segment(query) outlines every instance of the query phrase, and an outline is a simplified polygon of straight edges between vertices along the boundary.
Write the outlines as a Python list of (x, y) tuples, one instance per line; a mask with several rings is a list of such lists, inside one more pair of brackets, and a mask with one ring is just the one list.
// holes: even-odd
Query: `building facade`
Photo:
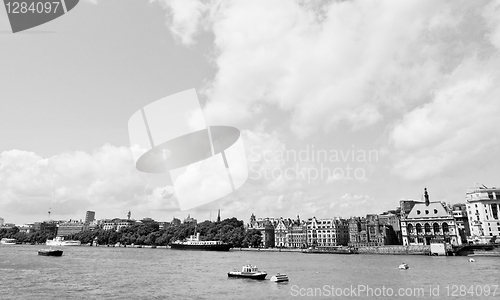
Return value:
[(87, 211), (85, 217), (85, 224), (89, 224), (93, 222), (95, 219), (95, 212), (93, 211)]
[(445, 203), (437, 201), (431, 203), (426, 188), (424, 191), (424, 202), (414, 201), (414, 205), (408, 214), (403, 214), (402, 208), (401, 229), (403, 240), (403, 245), (429, 245), (433, 242), (442, 242), (457, 245), (461, 244), (458, 228), (455, 220), (453, 216), (451, 208), (447, 207)]
[(273, 224), (273, 220), (269, 218), (261, 218), (257, 219), (253, 213), (250, 218), (250, 222), (247, 225), (247, 229), (255, 229), (261, 231), (261, 247), (267, 248), (271, 247), (275, 247), (275, 228)]
[(308, 246), (323, 248), (333, 247), (340, 246), (344, 246), (348, 245), (349, 239), (349, 224), (347, 220), (342, 219), (338, 218), (328, 219), (316, 219), (316, 217), (308, 219), (306, 226), (307, 230), (307, 242)]
[(466, 193), (466, 204), (469, 221), (469, 225), (471, 237), (471, 240), (477, 243), (487, 243), (499, 237), (500, 233), (500, 221), (499, 216), (500, 212), (500, 189), (494, 187), (488, 189), (485, 185), (481, 187), (471, 188)]
[(84, 230), (84, 223), (81, 222), (76, 220), (68, 220), (70, 221), (58, 224), (58, 226), (57, 235), (63, 237), (78, 233)]

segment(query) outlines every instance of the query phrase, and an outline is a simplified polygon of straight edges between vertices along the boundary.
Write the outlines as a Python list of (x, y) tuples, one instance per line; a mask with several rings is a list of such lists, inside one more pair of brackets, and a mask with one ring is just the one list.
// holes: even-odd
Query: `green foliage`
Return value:
[(156, 222), (141, 224), (135, 224), (128, 227), (124, 227), (118, 232), (107, 230), (98, 229), (91, 231), (84, 231), (67, 237), (67, 239), (79, 240), (84, 244), (94, 241), (101, 245), (110, 245), (118, 243), (125, 245), (146, 245), (165, 246), (177, 240), (183, 240), (196, 233), (200, 233), (200, 240), (220, 240), (224, 242), (230, 243), (235, 247), (246, 247), (250, 246), (257, 247), (260, 243), (261, 239), (260, 232), (256, 230), (249, 230), (250, 234), (245, 232), (243, 221), (232, 218), (217, 222), (206, 221), (196, 225), (192, 224), (182, 224), (179, 226), (171, 226), (161, 230)]

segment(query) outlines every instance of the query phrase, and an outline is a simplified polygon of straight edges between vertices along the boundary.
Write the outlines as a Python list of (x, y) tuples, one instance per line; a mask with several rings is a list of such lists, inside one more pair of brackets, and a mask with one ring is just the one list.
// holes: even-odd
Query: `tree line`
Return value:
[[(98, 229), (82, 231), (65, 237), (65, 239), (78, 240), (83, 244), (86, 244), (95, 242), (100, 245), (114, 245), (118, 243), (122, 245), (141, 245), (164, 246), (168, 245), (178, 240), (183, 240), (196, 233), (200, 233), (200, 240), (219, 240), (227, 243), (231, 243), (234, 247), (258, 247), (262, 241), (261, 232), (255, 229), (245, 230), (243, 221), (237, 220), (235, 217), (218, 222), (205, 221), (196, 225), (194, 224), (182, 224), (178, 226), (169, 226), (160, 230), (158, 223), (154, 222), (141, 223), (122, 228), (118, 231)], [(54, 237), (49, 233), (36, 231), (28, 233), (19, 232), (19, 229), (15, 227), (7, 230), (0, 229), (0, 238), (15, 238), (18, 242), (27, 243), (45, 243), (46, 240)]]

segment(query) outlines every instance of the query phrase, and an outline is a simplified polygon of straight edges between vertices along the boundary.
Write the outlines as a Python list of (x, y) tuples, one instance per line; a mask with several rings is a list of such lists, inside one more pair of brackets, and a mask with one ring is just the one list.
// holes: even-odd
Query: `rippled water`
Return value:
[[(45, 257), (36, 255), (40, 246), (22, 245), (0, 245), (0, 299), (52, 299), (56, 296), (62, 299), (313, 299), (344, 298), (347, 289), (361, 285), (368, 289), (392, 289), (396, 294), (399, 289), (423, 288), (425, 294), (418, 297), (405, 297), (394, 295), (393, 299), (500, 299), (500, 287), (494, 297), (478, 296), (479, 292), (485, 292), (485, 285), (491, 286), (500, 283), (500, 257), (476, 257), (476, 262), (470, 263), (467, 257), (388, 256), (378, 255), (343, 255), (233, 251), (229, 252), (204, 252), (161, 249), (110, 248), (106, 247), (63, 247), (64, 253), (63, 257)], [(269, 279), (275, 273), (287, 273), (291, 282), (277, 284), (267, 280), (261, 281), (227, 278), (227, 273), (248, 263), (256, 264), (262, 270), (267, 270)], [(375, 296), (357, 290), (350, 298), (387, 299), (385, 295)], [(331, 297), (331, 286), (345, 290), (339, 296)], [(410, 265), (410, 270), (398, 270), (398, 265), (403, 261)], [(431, 297), (430, 286), (439, 288), (439, 296)], [(467, 287), (469, 293), (460, 295), (460, 285)], [(470, 290), (471, 285), (476, 291)]]

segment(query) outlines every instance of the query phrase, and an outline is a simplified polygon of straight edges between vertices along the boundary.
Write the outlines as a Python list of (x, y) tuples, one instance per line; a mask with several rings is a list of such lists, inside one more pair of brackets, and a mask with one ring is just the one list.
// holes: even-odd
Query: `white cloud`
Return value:
[(130, 149), (123, 147), (116, 147), (109, 145), (105, 145), (91, 153), (86, 153), (80, 151), (60, 154), (49, 158), (43, 158), (32, 152), (17, 150), (4, 151), (0, 155), (0, 208), (3, 212), (11, 214), (38, 215), (45, 215), (52, 203), (53, 216), (72, 216), (76, 214), (81, 215), (86, 210), (95, 210), (103, 217), (112, 217), (122, 210), (134, 209), (145, 212), (147, 207), (157, 209), (171, 209), (176, 206), (175, 199), (168, 199), (168, 187), (162, 188), (148, 187), (149, 180), (147, 174), (139, 172), (135, 169)]
[(408, 179), (420, 179), (440, 174), (460, 164), (465, 169), (473, 162), (477, 164), (488, 161), (495, 161), (496, 153), (491, 150), (500, 147), (500, 138), (498, 138), (498, 125), (497, 120), (500, 113), (500, 88), (498, 84), (500, 77), (500, 57), (496, 55), (487, 60), (481, 61), (475, 58), (467, 60), (452, 73), (440, 89), (436, 90), (432, 101), (408, 113), (394, 128), (391, 133), (391, 142), (396, 152), (394, 172)]
[[(168, 23), (173, 35), (177, 38), (185, 45), (191, 45), (195, 43), (194, 37), (198, 30), (200, 25), (200, 20), (202, 16), (207, 8), (203, 2), (198, 0), (156, 0), (161, 5), (168, 10)], [(151, 0), (152, 3), (155, 0)]]

